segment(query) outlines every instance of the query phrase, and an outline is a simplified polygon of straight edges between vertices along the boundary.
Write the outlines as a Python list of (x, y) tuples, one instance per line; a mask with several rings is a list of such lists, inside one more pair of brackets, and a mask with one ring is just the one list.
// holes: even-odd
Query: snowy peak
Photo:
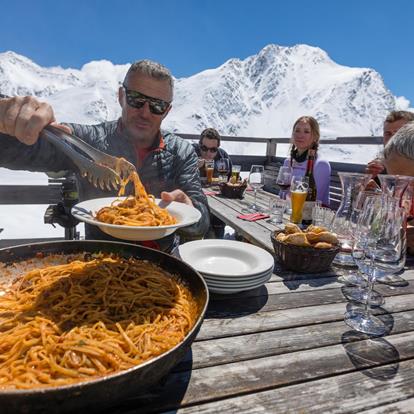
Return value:
[[(369, 68), (352, 68), (337, 64), (320, 48), (301, 44), (291, 47), (269, 44), (257, 53), (243, 60), (236, 58), (230, 59), (217, 68), (205, 70), (190, 77), (176, 80), (173, 109), (164, 122), (166, 128), (181, 132), (196, 133), (207, 127), (215, 127), (224, 135), (255, 136), (289, 136), (295, 119), (302, 115), (314, 115), (321, 124), (321, 133), (325, 136), (379, 135), (384, 116), (398, 104), (407, 107), (409, 103), (404, 97), (397, 98), (387, 89), (380, 74)], [(65, 69), (60, 67), (44, 68), (25, 57), (12, 52), (0, 53), (0, 92), (11, 95), (35, 95), (50, 102), (54, 107), (58, 120), (91, 123), (114, 119), (120, 115), (117, 92), (129, 65), (115, 65), (106, 60), (89, 62), (80, 69)]]

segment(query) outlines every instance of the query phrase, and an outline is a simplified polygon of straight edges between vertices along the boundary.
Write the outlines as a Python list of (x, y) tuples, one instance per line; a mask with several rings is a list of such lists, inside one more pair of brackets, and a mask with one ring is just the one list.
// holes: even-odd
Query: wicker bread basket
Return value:
[(271, 234), (271, 238), (277, 260), (286, 269), (302, 273), (315, 273), (327, 271), (339, 250), (339, 246), (335, 246), (329, 249), (320, 249), (312, 247), (308, 247), (298, 246), (282, 242), (275, 239), (280, 231), (277, 231)]
[(227, 198), (234, 198), (232, 199), (238, 198), (242, 199), (244, 195), (244, 193), (247, 187), (247, 183), (242, 184), (238, 185), (231, 185), (227, 183), (220, 183), (219, 186), (222, 197), (223, 196)]

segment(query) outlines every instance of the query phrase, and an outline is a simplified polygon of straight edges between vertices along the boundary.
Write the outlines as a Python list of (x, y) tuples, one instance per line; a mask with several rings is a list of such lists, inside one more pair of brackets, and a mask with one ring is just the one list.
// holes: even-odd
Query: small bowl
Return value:
[(298, 246), (280, 241), (276, 239), (277, 236), (282, 230), (271, 233), (271, 239), (278, 262), (281, 263), (284, 268), (301, 273), (316, 273), (328, 271), (336, 255), (340, 249), (338, 245), (328, 249), (321, 249), (310, 247)]
[(220, 183), (219, 185), (220, 191), (222, 196), (228, 198), (233, 198), (233, 199), (237, 198), (242, 199), (244, 195), (244, 193), (247, 187), (247, 183), (241, 183), (238, 185), (232, 185), (228, 183)]

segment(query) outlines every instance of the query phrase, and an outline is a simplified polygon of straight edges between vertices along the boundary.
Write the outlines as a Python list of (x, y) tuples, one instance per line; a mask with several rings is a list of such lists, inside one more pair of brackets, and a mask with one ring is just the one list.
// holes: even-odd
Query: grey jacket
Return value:
[[(209, 226), (209, 216), (207, 200), (201, 188), (197, 164), (197, 157), (191, 144), (178, 136), (170, 133), (163, 133), (164, 148), (158, 150), (158, 143), (153, 150), (148, 153), (141, 165), (137, 166), (137, 158), (134, 146), (121, 131), (119, 120), (95, 125), (67, 124), (72, 128), (73, 133), (100, 150), (115, 156), (121, 156), (135, 165), (143, 183), (148, 192), (159, 198), (161, 191), (171, 191), (175, 189), (180, 189), (190, 197), (194, 205), (201, 213), (202, 217), (198, 223), (182, 230), (183, 234), (190, 237), (203, 236)], [(80, 202), (87, 199), (114, 196), (116, 191), (102, 190), (93, 186), (84, 178), (79, 175), (77, 169), (66, 156), (49, 143), (41, 139), (33, 146), (26, 146), (8, 135), (0, 134), (0, 166), (12, 169), (21, 169), (42, 172), (68, 170), (74, 171), (77, 177)], [(98, 238), (96, 233), (86, 237)]]

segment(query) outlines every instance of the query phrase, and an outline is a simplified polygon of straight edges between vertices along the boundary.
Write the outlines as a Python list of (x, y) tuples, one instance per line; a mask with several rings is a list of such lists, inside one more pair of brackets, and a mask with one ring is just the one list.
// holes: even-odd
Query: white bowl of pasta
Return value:
[(72, 209), (72, 215), (79, 220), (89, 224), (97, 226), (105, 233), (115, 238), (133, 241), (156, 240), (167, 236), (173, 233), (179, 228), (188, 226), (198, 222), (201, 217), (201, 212), (192, 206), (177, 202), (172, 202), (164, 209), (158, 208), (159, 199), (154, 199), (145, 206), (139, 206), (139, 212), (134, 204), (136, 199), (132, 197), (109, 197), (87, 200), (76, 204)]

